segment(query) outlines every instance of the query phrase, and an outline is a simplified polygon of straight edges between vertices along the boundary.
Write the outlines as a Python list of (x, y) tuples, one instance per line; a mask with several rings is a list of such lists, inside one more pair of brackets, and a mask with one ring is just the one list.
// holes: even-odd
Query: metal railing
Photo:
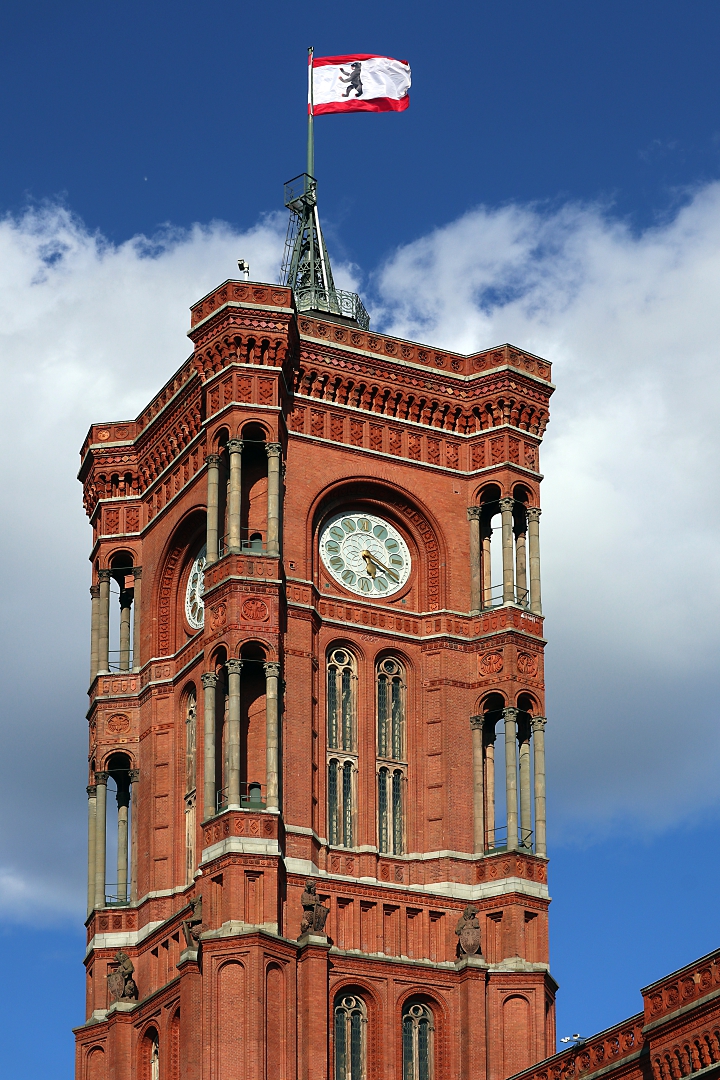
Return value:
[(120, 650), (109, 650), (108, 657), (108, 671), (114, 673), (133, 673), (133, 651), (131, 647), (129, 651), (129, 666), (126, 668), (120, 666)]
[[(507, 826), (501, 826), (489, 831), (485, 849), (485, 854), (491, 854), (505, 852), (508, 850), (507, 843)], [(529, 853), (533, 853), (533, 830), (526, 830), (518, 829), (518, 843), (517, 850), (522, 852)]]
[[(493, 586), (488, 590), (484, 590), (484, 594), (482, 602), (482, 610), (488, 610), (502, 606), (505, 602), (503, 598), (504, 587), (501, 583)], [(525, 608), (529, 608), (530, 597), (527, 589), (522, 590), (513, 585), (513, 603)]]
[[(250, 532), (247, 528), (241, 531), (246, 534), (245, 538), (241, 538), (241, 552), (245, 553), (262, 555), (266, 553), (265, 537), (262, 531), (254, 529)], [(229, 552), (228, 540), (227, 536), (222, 536), (218, 538), (218, 556), (222, 557)]]
[(304, 288), (295, 288), (294, 293), (297, 307), (300, 312), (313, 310), (338, 315), (355, 320), (361, 329), (368, 330), (370, 326), (370, 317), (358, 294), (346, 290), (332, 289), (327, 290), (312, 286)]
[[(244, 782), (240, 784), (240, 807), (247, 809), (265, 809), (266, 804), (263, 798), (263, 790), (264, 786), (258, 782)], [(217, 791), (216, 798), (216, 812), (220, 813), (228, 808), (228, 801), (227, 786)]]
[[(115, 883), (106, 883), (105, 888), (105, 907), (124, 907), (130, 905), (130, 884), (128, 881), (125, 893), (122, 897), (118, 891), (118, 885)], [(109, 891), (110, 890), (115, 890), (115, 892)]]

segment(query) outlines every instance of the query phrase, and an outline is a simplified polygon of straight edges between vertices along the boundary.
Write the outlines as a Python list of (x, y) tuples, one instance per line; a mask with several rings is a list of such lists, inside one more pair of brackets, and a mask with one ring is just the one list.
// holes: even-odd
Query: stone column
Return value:
[(279, 742), (279, 688), (280, 666), (277, 662), (265, 662), (264, 667), (266, 683), (266, 808), (271, 809), (279, 809), (279, 781), (280, 765)]
[(280, 553), (281, 486), (281, 445), (277, 443), (266, 443), (266, 452), (268, 460), (267, 489), (267, 526), (266, 553), (271, 556), (279, 557)]
[(473, 775), (473, 802), (474, 824), (474, 853), (483, 854), (485, 850), (485, 810), (483, 744), (483, 725), (484, 719), (482, 715), (474, 715), (470, 717), (472, 737)]
[(109, 632), (110, 610), (110, 581), (111, 575), (109, 570), (99, 570), (99, 621), (98, 644), (98, 672), (109, 672)]
[(542, 614), (540, 572), (539, 527), (539, 518), (542, 511), (538, 508), (528, 508), (527, 512), (528, 522), (528, 539), (530, 579), (530, 609), (533, 613)]
[(203, 811), (203, 820), (207, 820), (216, 814), (216, 749), (215, 744), (216, 734), (215, 730), (216, 712), (216, 691), (218, 676), (213, 672), (208, 672), (201, 675), (204, 692), (203, 706), (204, 718), (204, 769), (203, 782), (204, 788)]
[(530, 846), (532, 823), (531, 788), (530, 741), (529, 736), (519, 744), (519, 769), (520, 791), (520, 841), (523, 846)]
[(516, 850), (518, 845), (518, 803), (517, 780), (517, 722), (518, 708), (508, 707), (503, 710), (505, 728), (506, 787), (507, 837), (507, 850)]
[(87, 909), (88, 916), (92, 911), (94, 906), (95, 894), (96, 835), (96, 785), (91, 785), (86, 788), (88, 799), (88, 881)]
[(128, 671), (130, 668), (130, 636), (132, 596), (130, 591), (123, 586), (120, 591), (120, 620), (119, 643), (119, 667), (121, 671)]
[(91, 602), (91, 650), (90, 673), (90, 682), (92, 683), (97, 673), (98, 669), (99, 631), (100, 601), (100, 589), (99, 585), (92, 585), (90, 588)]
[(133, 609), (133, 671), (140, 671), (142, 661), (140, 644), (141, 640), (141, 600), (142, 578), (142, 569), (138, 567), (133, 568), (134, 584)]
[(494, 729), (486, 733), (485, 740), (485, 815), (487, 835), (486, 846), (489, 851), (495, 847), (495, 767), (494, 750), (496, 734)]
[(228, 682), (227, 762), (227, 804), (229, 809), (240, 809), (240, 696), (242, 661), (230, 658), (227, 662)]
[(241, 507), (241, 475), (242, 449), (243, 443), (241, 439), (230, 439), (227, 444), (230, 461), (230, 479), (228, 503), (228, 550), (232, 553), (239, 553), (241, 549), (241, 527), (240, 523)]
[(482, 568), (483, 609), (492, 607), (492, 575), (491, 552), (491, 542), (492, 532), (491, 517), (487, 513), (481, 521)]
[(523, 504), (518, 504), (517, 508), (519, 512), (515, 521), (515, 545), (517, 602), (524, 607), (528, 607), (527, 572), (526, 545), (526, 534), (527, 526), (525, 510)]
[(207, 469), (207, 507), (206, 540), (206, 566), (217, 562), (219, 554), (218, 544), (219, 536), (219, 477), (221, 458), (219, 454), (211, 454), (206, 457)]
[(467, 513), (470, 529), (469, 555), (470, 561), (470, 614), (476, 614), (482, 608), (481, 559), (480, 528), (481, 507), (477, 506), (467, 507)]
[(130, 800), (130, 779), (127, 772), (120, 772), (115, 777), (117, 793), (117, 900), (122, 903), (126, 903), (128, 898), (128, 866), (129, 862), (128, 811)]
[(546, 718), (541, 716), (532, 718), (532, 724), (534, 756), (535, 820), (535, 854), (545, 857), (547, 853), (546, 836), (546, 795), (544, 734), (546, 723)]
[(515, 599), (513, 559), (513, 512), (514, 502), (512, 498), (507, 497), (500, 500), (500, 504), (502, 523), (502, 555), (503, 577), (503, 603), (513, 603)]
[(105, 908), (106, 860), (106, 812), (108, 771), (95, 772), (96, 789), (95, 846), (94, 901), (94, 909)]

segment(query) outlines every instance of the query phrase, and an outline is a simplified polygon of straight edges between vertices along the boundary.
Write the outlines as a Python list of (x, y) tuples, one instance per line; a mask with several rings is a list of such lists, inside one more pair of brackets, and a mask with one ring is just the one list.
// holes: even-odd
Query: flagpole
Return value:
[(313, 94), (313, 47), (308, 47), (308, 131), (307, 154), (307, 173), (314, 178), (314, 115), (313, 111), (314, 107)]

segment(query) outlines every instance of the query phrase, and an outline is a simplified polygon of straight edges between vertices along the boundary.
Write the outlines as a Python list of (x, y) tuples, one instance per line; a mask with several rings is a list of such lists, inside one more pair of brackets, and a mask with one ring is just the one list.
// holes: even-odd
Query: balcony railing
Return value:
[(116, 883), (106, 883), (105, 888), (105, 907), (125, 907), (130, 905), (130, 884), (128, 883), (126, 887), (125, 893), (121, 895), (119, 887)]
[[(492, 854), (504, 852), (508, 851), (507, 842), (507, 826), (501, 826), (489, 831), (486, 843), (485, 854)], [(533, 851), (533, 830), (526, 830), (518, 829), (518, 845), (517, 850), (522, 852), (531, 854)]]
[[(240, 784), (240, 806), (244, 809), (255, 809), (260, 810), (265, 809), (266, 805), (264, 798), (264, 786), (258, 782), (244, 782)], [(220, 813), (228, 808), (228, 799), (227, 786), (218, 791), (216, 797), (216, 812)]]
[(362, 330), (368, 330), (370, 325), (370, 317), (358, 294), (348, 291), (336, 289), (324, 289), (310, 286), (306, 288), (295, 288), (294, 293), (298, 311), (318, 311), (342, 316), (354, 320)]
[[(503, 599), (504, 588), (502, 584), (498, 584), (485, 591), (482, 604), (482, 610), (488, 610), (502, 606), (505, 602)], [(513, 587), (513, 603), (525, 608), (529, 608), (529, 590), (523, 590)]]

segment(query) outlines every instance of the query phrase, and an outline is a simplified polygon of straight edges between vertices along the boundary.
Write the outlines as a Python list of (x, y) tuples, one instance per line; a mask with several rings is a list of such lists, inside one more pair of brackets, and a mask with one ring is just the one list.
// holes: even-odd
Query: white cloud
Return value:
[[(715, 800), (720, 752), (715, 654), (718, 646), (718, 431), (717, 296), (720, 285), (720, 186), (701, 190), (677, 217), (637, 237), (598, 208), (569, 206), (555, 213), (520, 207), (475, 212), (396, 252), (374, 276), (377, 324), (401, 334), (469, 351), (508, 340), (552, 359), (558, 387), (544, 449), (543, 579), (548, 633), (549, 769), (555, 834), (560, 839), (615, 828), (655, 829), (707, 810)], [(220, 223), (115, 246), (88, 231), (64, 209), (50, 208), (0, 222), (0, 361), (5, 407), (1, 429), (4, 587), (0, 596), (4, 699), (0, 722), (0, 909), (9, 917), (48, 918), (84, 908), (86, 698), (89, 573), (82, 561), (90, 540), (74, 475), (77, 452), (91, 420), (133, 417), (190, 352), (186, 334), (189, 305), (235, 271), (237, 257), (249, 258), (253, 279), (275, 280), (284, 236), (285, 220), (271, 217), (241, 236)]]
[(381, 316), (388, 330), (467, 351), (507, 340), (553, 360), (556, 385), (543, 455), (543, 580), (548, 639), (549, 782), (556, 836), (567, 838), (627, 827), (653, 831), (717, 804), (720, 739), (717, 662), (720, 573), (717, 403), (720, 395), (718, 296), (720, 289), (720, 184), (699, 191), (677, 216), (638, 236), (596, 207), (568, 206), (553, 214), (532, 208), (479, 209), (396, 252), (375, 276)]

